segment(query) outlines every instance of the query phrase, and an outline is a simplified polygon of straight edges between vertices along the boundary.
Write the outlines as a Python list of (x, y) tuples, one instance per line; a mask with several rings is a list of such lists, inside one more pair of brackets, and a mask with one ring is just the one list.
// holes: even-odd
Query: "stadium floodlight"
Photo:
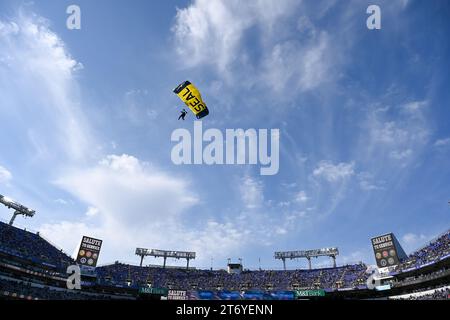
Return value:
[(10, 198), (2, 195), (0, 193), (0, 203), (1, 203), (9, 209), (13, 209), (15, 210), (11, 219), (9, 223), (12, 226), (17, 215), (22, 215), (30, 217), (33, 217), (35, 213), (35, 210), (30, 209), (23, 205), (14, 201)]
[(164, 260), (163, 264), (163, 268), (165, 268), (167, 258), (184, 259), (188, 260), (187, 261), (187, 270), (189, 267), (189, 262), (191, 259), (195, 259), (197, 253), (193, 252), (177, 251), (166, 250), (154, 249), (136, 248), (135, 254), (141, 257), (140, 266), (142, 266), (144, 257), (147, 256), (152, 256), (156, 258), (161, 256)]
[(14, 201), (10, 198), (5, 196), (3, 196), (3, 201), (5, 204), (9, 204), (10, 203)]
[(315, 257), (324, 256), (330, 256), (333, 260), (333, 267), (336, 267), (336, 256), (339, 255), (339, 250), (335, 246), (330, 248), (325, 248), (309, 250), (290, 251), (278, 252), (274, 252), (274, 258), (279, 259), (283, 261), (284, 270), (286, 270), (286, 266), (285, 261), (287, 259), (306, 258), (309, 263), (309, 269), (312, 269), (311, 262), (311, 258)]

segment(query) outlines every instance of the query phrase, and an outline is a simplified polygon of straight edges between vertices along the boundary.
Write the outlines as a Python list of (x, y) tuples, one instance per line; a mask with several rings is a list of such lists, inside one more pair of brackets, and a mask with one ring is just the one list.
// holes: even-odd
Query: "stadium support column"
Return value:
[(144, 255), (141, 255), (140, 266), (141, 268), (143, 264)]
[(312, 268), (311, 259), (311, 257), (306, 257), (308, 261), (309, 266), (309, 270), (313, 269)]
[(16, 217), (16, 216), (20, 214), (20, 212), (16, 211), (13, 213), (13, 215), (9, 223), (10, 226), (12, 226)]
[(163, 259), (163, 268), (167, 267), (166, 266), (166, 262), (167, 256), (164, 256)]
[(332, 260), (333, 258), (333, 267), (336, 268), (336, 256), (332, 255), (331, 256)]
[(187, 261), (186, 269), (188, 270), (189, 268), (189, 260), (191, 259), (188, 258), (186, 259)]
[(286, 272), (286, 259), (284, 258), (282, 258), (283, 264), (283, 268)]

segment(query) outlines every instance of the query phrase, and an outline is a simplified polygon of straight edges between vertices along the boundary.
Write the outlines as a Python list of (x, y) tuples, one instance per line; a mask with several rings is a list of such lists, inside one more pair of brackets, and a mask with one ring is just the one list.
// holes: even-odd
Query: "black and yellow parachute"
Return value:
[(209, 111), (206, 105), (203, 101), (199, 91), (190, 81), (185, 81), (176, 87), (173, 91), (189, 108), (193, 112), (197, 119), (201, 119), (209, 114)]

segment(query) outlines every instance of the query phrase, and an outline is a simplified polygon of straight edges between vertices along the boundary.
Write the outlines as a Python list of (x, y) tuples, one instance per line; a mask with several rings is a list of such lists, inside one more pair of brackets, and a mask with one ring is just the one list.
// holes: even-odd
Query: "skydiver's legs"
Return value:
[(178, 119), (179, 121), (180, 119), (181, 118), (184, 122), (185, 118), (185, 117), (187, 113), (184, 109), (181, 111), (181, 113)]

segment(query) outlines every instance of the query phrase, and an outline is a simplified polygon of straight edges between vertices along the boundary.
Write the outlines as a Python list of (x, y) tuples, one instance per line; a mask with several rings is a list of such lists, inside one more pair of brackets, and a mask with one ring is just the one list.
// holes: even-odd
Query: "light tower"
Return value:
[(289, 251), (279, 252), (275, 252), (274, 257), (283, 261), (283, 269), (286, 270), (286, 259), (306, 258), (308, 261), (308, 266), (310, 270), (312, 269), (311, 258), (316, 258), (322, 256), (327, 256), (333, 259), (333, 267), (336, 267), (336, 256), (340, 254), (338, 248), (333, 247), (331, 248), (324, 248), (311, 250)]
[(173, 251), (154, 249), (136, 248), (135, 254), (139, 256), (140, 256), (140, 266), (142, 267), (144, 257), (149, 256), (158, 257), (162, 257), (163, 259), (163, 268), (167, 267), (166, 266), (166, 262), (167, 258), (186, 259), (187, 263), (186, 265), (186, 269), (189, 269), (189, 262), (191, 259), (195, 259), (197, 253), (193, 252), (177, 251)]
[(12, 226), (17, 215), (22, 215), (30, 217), (34, 217), (35, 211), (28, 208), (19, 203), (16, 202), (0, 194), (0, 202), (4, 205), (9, 209), (13, 209), (15, 210), (11, 219), (9, 223)]

